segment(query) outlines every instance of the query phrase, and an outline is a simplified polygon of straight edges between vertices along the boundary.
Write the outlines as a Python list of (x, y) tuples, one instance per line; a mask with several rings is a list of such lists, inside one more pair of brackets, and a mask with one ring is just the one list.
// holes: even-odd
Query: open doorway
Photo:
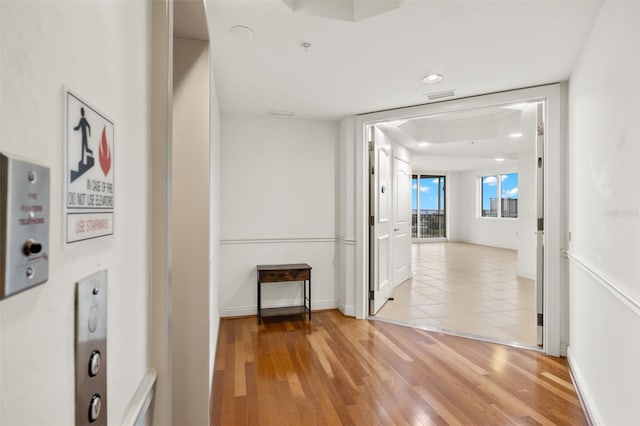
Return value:
[[(544, 100), (529, 100), (379, 122), (370, 129), (370, 225), (370, 314), (381, 319), (530, 347), (542, 346), (543, 341), (541, 318), (543, 306), (543, 261), (541, 224), (543, 220), (544, 177)], [(410, 183), (399, 188), (409, 187), (411, 194), (411, 240), (398, 240), (395, 216), (408, 213), (397, 211), (390, 201), (406, 196), (393, 193), (400, 187), (387, 185), (387, 180), (396, 175), (394, 159), (397, 151), (404, 152), (411, 168)], [(401, 283), (393, 277), (396, 251), (411, 252), (410, 273)]]

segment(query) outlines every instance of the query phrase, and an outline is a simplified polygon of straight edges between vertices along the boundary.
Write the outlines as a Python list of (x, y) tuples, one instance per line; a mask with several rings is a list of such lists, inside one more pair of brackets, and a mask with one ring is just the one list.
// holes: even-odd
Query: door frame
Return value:
[(544, 290), (544, 352), (553, 356), (565, 355), (568, 342), (568, 317), (566, 313), (568, 301), (567, 263), (562, 254), (568, 246), (566, 219), (566, 174), (565, 170), (566, 160), (566, 115), (567, 83), (554, 84), (470, 97), (391, 110), (364, 114), (355, 117), (355, 214), (356, 249), (355, 258), (355, 318), (364, 319), (368, 316), (369, 262), (369, 180), (368, 171), (369, 157), (365, 127), (386, 121), (406, 119), (429, 115), (528, 101), (545, 101), (545, 125), (546, 135), (544, 143), (546, 162), (544, 170), (544, 215), (545, 219), (544, 246), (544, 260), (545, 268), (543, 276)]

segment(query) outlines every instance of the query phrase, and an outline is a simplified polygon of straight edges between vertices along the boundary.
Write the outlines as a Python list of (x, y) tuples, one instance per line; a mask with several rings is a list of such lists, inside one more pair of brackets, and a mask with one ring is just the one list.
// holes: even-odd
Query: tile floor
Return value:
[(536, 346), (536, 323), (535, 284), (533, 280), (516, 277), (517, 251), (463, 243), (445, 242), (414, 244), (412, 248), (413, 278), (397, 286), (392, 293), (393, 300), (388, 301), (375, 317), (409, 324), (447, 330), (531, 346)]

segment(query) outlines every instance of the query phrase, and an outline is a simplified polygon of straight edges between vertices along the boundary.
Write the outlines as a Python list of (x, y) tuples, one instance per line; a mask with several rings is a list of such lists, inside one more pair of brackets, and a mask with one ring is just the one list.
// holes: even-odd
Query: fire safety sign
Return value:
[(66, 166), (65, 170), (66, 192), (66, 242), (69, 243), (111, 235), (114, 231), (114, 124), (109, 118), (68, 90), (65, 90), (65, 112)]

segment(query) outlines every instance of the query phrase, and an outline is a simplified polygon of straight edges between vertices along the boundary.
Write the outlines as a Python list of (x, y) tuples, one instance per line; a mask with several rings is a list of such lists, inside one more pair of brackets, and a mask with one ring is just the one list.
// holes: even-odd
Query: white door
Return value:
[(370, 291), (369, 295), (370, 301), (370, 314), (374, 315), (382, 307), (389, 297), (393, 287), (392, 276), (393, 271), (392, 262), (393, 248), (392, 231), (392, 156), (390, 140), (377, 128), (371, 127), (369, 132), (370, 162)]
[(393, 224), (393, 283), (394, 287), (410, 278), (411, 274), (411, 174), (411, 168), (409, 163), (401, 159), (393, 157), (393, 212), (392, 216)]
[(537, 344), (543, 346), (543, 317), (544, 305), (543, 301), (544, 293), (543, 287), (544, 269), (544, 171), (544, 112), (543, 103), (538, 103), (537, 110), (537, 127), (536, 150), (537, 167), (536, 172), (536, 186), (537, 236), (536, 263), (536, 297), (537, 319)]

